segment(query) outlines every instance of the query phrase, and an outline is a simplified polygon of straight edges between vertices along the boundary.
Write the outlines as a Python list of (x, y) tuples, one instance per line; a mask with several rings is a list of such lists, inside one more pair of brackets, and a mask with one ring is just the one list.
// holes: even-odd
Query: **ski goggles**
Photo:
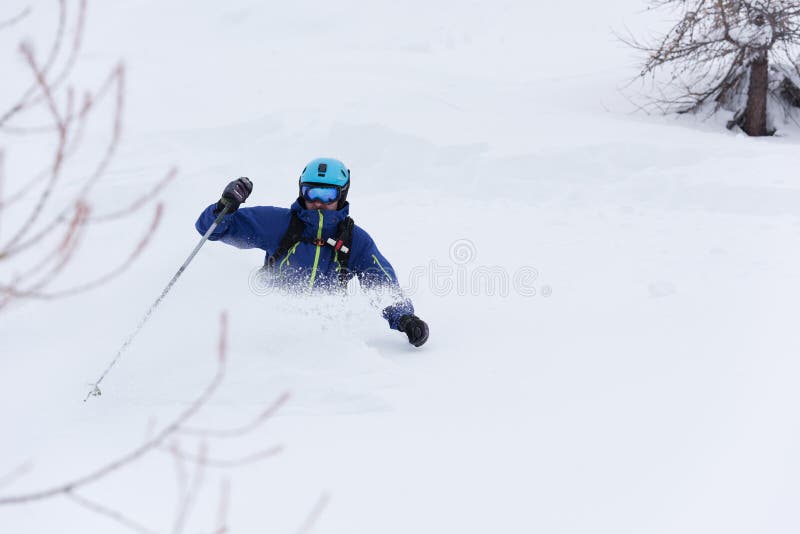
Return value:
[(326, 204), (333, 202), (339, 199), (340, 195), (340, 188), (335, 186), (329, 186), (307, 185), (303, 184), (300, 188), (301, 194), (304, 199), (308, 201), (319, 201)]

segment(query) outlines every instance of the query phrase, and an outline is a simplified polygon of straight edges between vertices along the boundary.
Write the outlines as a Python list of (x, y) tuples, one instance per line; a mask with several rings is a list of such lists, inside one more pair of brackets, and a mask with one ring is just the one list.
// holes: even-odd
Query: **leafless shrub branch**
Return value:
[(213, 534), (224, 534), (228, 531), (228, 527), (227, 527), (230, 502), (230, 480), (228, 477), (224, 477), (221, 482), (220, 487), (220, 495), (217, 519), (217, 527)]
[(32, 468), (31, 462), (26, 462), (15, 468), (10, 472), (0, 477), (0, 488), (9, 485), (29, 472)]
[(194, 464), (193, 472), (183, 492), (179, 497), (178, 505), (178, 509), (172, 531), (173, 534), (180, 534), (184, 530), (187, 519), (195, 502), (203, 482), (207, 465), (206, 459), (207, 453), (207, 444), (201, 441), (198, 445), (197, 460)]
[(283, 452), (283, 447), (279, 446), (275, 446), (268, 449), (256, 452), (240, 458), (230, 459), (208, 458), (210, 457), (189, 454), (178, 448), (171, 448), (167, 451), (175, 455), (181, 460), (191, 464), (220, 469), (231, 469), (252, 464), (275, 456)]
[[(41, 502), (58, 497), (65, 497), (86, 510), (105, 517), (135, 532), (153, 534), (157, 529), (146, 527), (120, 510), (88, 498), (82, 491), (113, 476), (119, 471), (133, 468), (148, 454), (160, 452), (165, 453), (172, 458), (176, 473), (177, 501), (173, 524), (170, 531), (174, 534), (184, 533), (204, 482), (207, 469), (212, 468), (226, 470), (262, 461), (281, 452), (282, 447), (276, 446), (238, 459), (224, 460), (214, 458), (210, 455), (207, 442), (203, 434), (195, 430), (196, 452), (192, 454), (183, 451), (177, 439), (195, 416), (199, 414), (224, 381), (227, 358), (227, 314), (220, 315), (220, 330), (216, 372), (201, 394), (170, 422), (161, 429), (154, 432), (149, 432), (142, 443), (116, 459), (86, 474), (65, 482), (35, 491), (0, 496), (0, 507)], [(220, 500), (216, 532), (221, 533), (227, 530), (227, 518), (230, 493), (230, 482), (226, 476), (221, 487)], [(238, 433), (238, 437), (245, 437), (265, 423), (289, 397), (283, 394), (258, 416), (258, 426), (250, 426)], [(14, 470), (0, 480), (0, 485), (7, 485), (32, 467), (29, 463)], [(208, 435), (219, 435), (220, 431), (212, 428), (207, 431)], [(317, 516), (321, 512), (319, 504), (312, 512)]]
[(298, 529), (297, 534), (306, 534), (310, 532), (318, 521), (330, 501), (330, 495), (327, 493), (323, 493), (320, 497), (299, 529)]
[(74, 491), (64, 494), (69, 500), (92, 513), (102, 516), (139, 534), (158, 534), (155, 530), (143, 526), (136, 521), (126, 516), (122, 513), (114, 509), (108, 507), (79, 495)]
[(0, 31), (4, 30), (21, 22), (25, 18), (30, 15), (31, 11), (30, 5), (22, 9), (19, 13), (8, 18), (4, 20), (0, 20)]
[[(107, 172), (120, 143), (123, 121), (125, 86), (125, 68), (121, 63), (115, 66), (94, 91), (78, 91), (69, 84), (83, 43), (87, 13), (87, 0), (53, 0), (57, 6), (57, 24), (43, 58), (38, 57), (33, 41), (22, 42), (17, 49), (32, 80), (8, 106), (0, 105), (0, 231), (0, 265), (6, 274), (0, 273), (0, 310), (19, 300), (61, 298), (94, 289), (121, 275), (143, 252), (160, 222), (163, 209), (159, 204), (151, 220), (146, 236), (134, 245), (124, 262), (113, 268), (103, 268), (91, 278), (64, 289), (51, 290), (66, 269), (92, 226), (135, 216), (156, 198), (177, 175), (176, 169), (172, 169), (148, 191), (116, 208), (99, 213), (91, 194)], [(42, 161), (48, 161), (45, 167), (23, 177), (17, 167), (10, 175), (5, 167), (11, 150), (2, 144), (5, 136), (9, 138), (22, 135), (41, 140)], [(93, 166), (85, 170), (76, 170), (78, 154), (86, 151), (84, 143), (90, 117), (98, 115), (98, 104), (109, 102), (110, 122), (105, 144), (95, 155)], [(0, 31), (25, 23), (33, 11), (29, 8), (0, 23)]]
[(151, 438), (117, 459), (87, 474), (65, 483), (34, 492), (3, 497), (0, 497), (0, 506), (23, 503), (28, 503), (50, 498), (63, 493), (80, 489), (97, 482), (119, 470), (134, 463), (150, 452), (156, 449), (170, 437), (176, 434), (181, 427), (201, 410), (217, 390), (222, 382), (225, 374), (226, 352), (225, 338), (227, 334), (227, 317), (224, 313), (220, 319), (220, 342), (217, 361), (218, 365), (213, 378), (200, 395), (179, 415)]
[(180, 434), (187, 435), (201, 436), (207, 438), (234, 438), (239, 437), (250, 432), (260, 425), (266, 420), (272, 417), (289, 400), (290, 396), (288, 393), (282, 393), (277, 399), (252, 421), (246, 425), (237, 428), (220, 430), (214, 429), (185, 427), (181, 429)]

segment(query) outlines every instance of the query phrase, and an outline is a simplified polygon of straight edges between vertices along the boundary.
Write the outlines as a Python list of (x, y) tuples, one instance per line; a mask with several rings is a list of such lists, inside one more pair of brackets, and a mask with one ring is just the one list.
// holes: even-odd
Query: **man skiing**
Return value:
[(304, 291), (319, 290), (330, 292), (343, 290), (355, 275), (362, 287), (370, 289), (388, 289), (394, 294), (393, 303), (381, 311), (391, 328), (406, 333), (409, 342), (418, 348), (427, 341), (429, 333), (428, 325), (415, 315), (411, 301), (401, 295), (397, 277), (391, 265), (381, 254), (371, 237), (349, 217), (349, 203), (346, 199), (350, 184), (350, 172), (341, 161), (331, 158), (319, 158), (309, 162), (299, 178), (299, 196), (289, 209), (270, 206), (260, 206), (238, 209), (252, 192), (253, 184), (247, 177), (235, 179), (225, 187), (220, 201), (206, 208), (199, 217), (195, 226), (201, 234), (205, 233), (222, 210), (228, 211), (209, 238), (241, 248), (259, 248), (266, 251), (265, 274), (285, 287)]

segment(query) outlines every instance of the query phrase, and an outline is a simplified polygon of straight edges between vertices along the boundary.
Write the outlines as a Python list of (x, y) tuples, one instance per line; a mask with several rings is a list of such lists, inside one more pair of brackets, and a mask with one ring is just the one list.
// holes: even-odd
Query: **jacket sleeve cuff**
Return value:
[[(201, 213), (196, 222), (195, 227), (199, 234), (204, 235), (216, 219), (215, 210), (218, 204), (216, 203), (209, 206)], [(226, 215), (209, 238), (212, 241), (218, 240), (223, 233), (228, 229), (229, 219)]]
[(382, 315), (388, 322), (391, 329), (400, 330), (399, 326), (400, 320), (403, 316), (414, 314), (414, 307), (410, 300), (406, 299), (391, 305), (383, 309)]

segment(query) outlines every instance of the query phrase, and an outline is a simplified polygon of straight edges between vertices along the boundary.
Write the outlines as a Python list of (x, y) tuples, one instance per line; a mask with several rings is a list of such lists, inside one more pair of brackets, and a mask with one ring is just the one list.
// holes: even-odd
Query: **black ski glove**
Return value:
[(427, 341), (429, 334), (429, 329), (426, 323), (415, 315), (405, 315), (400, 318), (398, 325), (400, 331), (404, 332), (408, 337), (409, 342), (416, 347), (420, 347)]
[(253, 185), (249, 178), (245, 177), (241, 177), (227, 184), (224, 190), (222, 196), (215, 209), (213, 214), (219, 214), (227, 205), (229, 214), (235, 212), (239, 207), (248, 197), (252, 191)]

